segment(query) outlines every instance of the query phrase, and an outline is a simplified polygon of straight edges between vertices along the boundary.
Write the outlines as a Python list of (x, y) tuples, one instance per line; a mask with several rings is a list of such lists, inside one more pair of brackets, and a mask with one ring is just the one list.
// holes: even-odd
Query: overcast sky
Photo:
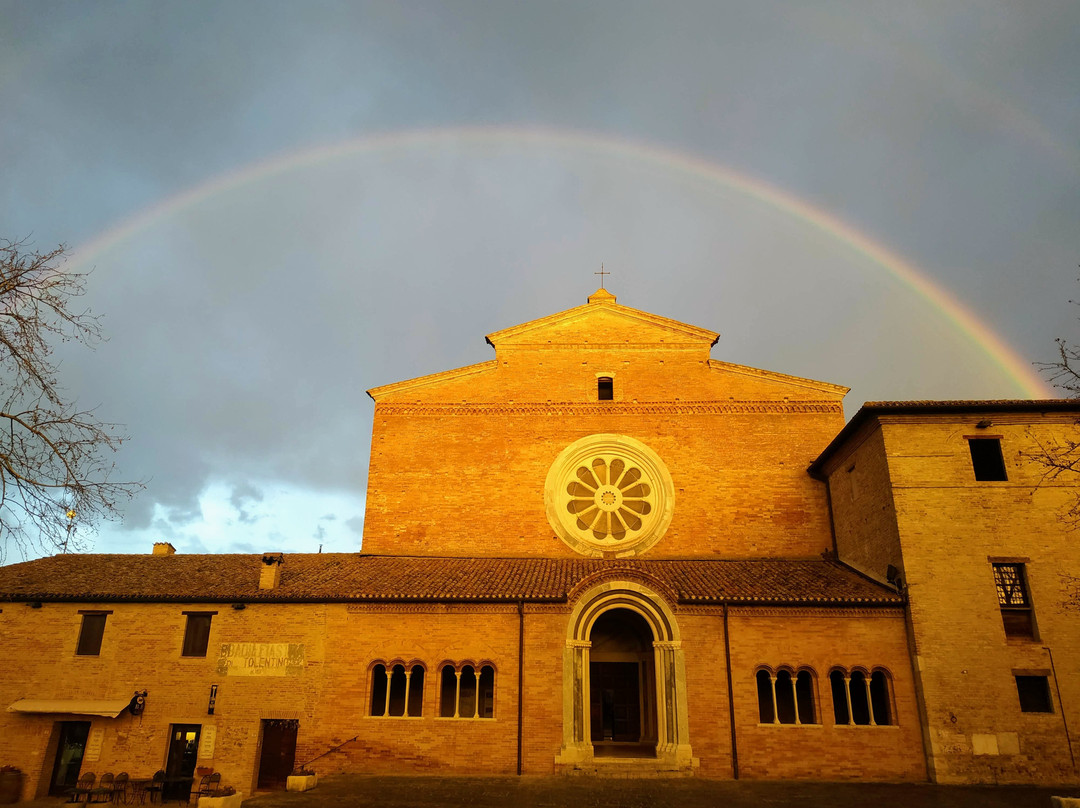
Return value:
[[(484, 334), (583, 303), (603, 261), (620, 302), (721, 332), (715, 358), (848, 385), (848, 416), (865, 400), (1050, 396), (1025, 368), (1053, 356), (1056, 335), (1080, 341), (1074, 299), (1080, 289), (1080, 3), (1062, 2), (628, 2), (118, 2), (0, 1), (0, 236), (71, 247), (71, 264), (93, 270), (87, 297), (110, 339), (95, 350), (64, 349), (63, 377), (71, 394), (131, 435), (117, 457), (120, 476), (148, 482), (120, 523), (103, 525), (94, 543), (99, 552), (148, 552), (153, 541), (170, 540), (181, 552), (356, 551), (362, 528), (372, 409), (367, 388), (492, 358)], [(949, 313), (951, 298), (973, 318), (966, 326)]]

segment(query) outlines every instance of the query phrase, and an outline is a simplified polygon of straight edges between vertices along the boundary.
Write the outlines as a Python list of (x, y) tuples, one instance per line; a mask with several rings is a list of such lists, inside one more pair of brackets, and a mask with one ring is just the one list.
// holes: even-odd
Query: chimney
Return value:
[(283, 553), (264, 553), (262, 559), (263, 567), (260, 572), (259, 587), (260, 590), (268, 590), (277, 588), (280, 582), (281, 566), (284, 560)]
[(153, 555), (160, 555), (171, 556), (176, 553), (175, 547), (171, 543), (165, 542), (156, 542), (153, 546)]

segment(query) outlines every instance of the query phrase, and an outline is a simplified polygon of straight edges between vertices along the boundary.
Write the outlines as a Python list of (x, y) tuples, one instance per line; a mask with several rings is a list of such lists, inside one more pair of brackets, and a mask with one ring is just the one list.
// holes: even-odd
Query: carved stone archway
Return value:
[(595, 584), (577, 598), (568, 623), (563, 659), (563, 742), (555, 764), (568, 768), (590, 768), (594, 762), (589, 709), (591, 632), (596, 621), (603, 613), (616, 609), (630, 610), (644, 618), (653, 635), (653, 646), (657, 739), (655, 766), (667, 770), (690, 769), (693, 761), (688, 729), (685, 662), (678, 625), (670, 605), (658, 592), (642, 582), (621, 579)]

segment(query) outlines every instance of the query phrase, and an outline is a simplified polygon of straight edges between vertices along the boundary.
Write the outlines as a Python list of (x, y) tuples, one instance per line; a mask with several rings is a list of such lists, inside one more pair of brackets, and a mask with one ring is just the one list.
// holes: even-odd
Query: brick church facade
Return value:
[(212, 768), (243, 792), (278, 787), (294, 766), (319, 772), (570, 773), (966, 783), (1080, 783), (1080, 551), (1062, 516), (1077, 493), (1071, 480), (1046, 485), (1029, 457), (1040, 444), (1076, 432), (1080, 408), (1073, 400), (868, 403), (845, 425), (841, 402), (846, 388), (710, 359), (718, 334), (627, 307), (601, 289), (582, 306), (487, 336), (496, 356), (489, 362), (373, 389), (375, 412), (362, 552), (345, 554), (186, 555), (160, 543), (151, 555), (63, 555), (0, 568), (0, 761), (25, 771), (24, 798), (60, 791), (82, 771), (189, 776), (199, 767)]

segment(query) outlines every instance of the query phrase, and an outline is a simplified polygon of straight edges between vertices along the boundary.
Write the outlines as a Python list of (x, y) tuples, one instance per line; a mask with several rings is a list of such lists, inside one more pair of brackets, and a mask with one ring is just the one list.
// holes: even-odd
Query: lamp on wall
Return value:
[(987, 419), (984, 419), (979, 421), (976, 425), (976, 429), (985, 429), (991, 426), (992, 424), (991, 420)]
[(141, 715), (145, 708), (145, 704), (148, 693), (148, 691), (144, 690), (142, 691), (136, 691), (129, 703), (128, 708), (130, 712), (133, 716)]
[(899, 593), (902, 591), (903, 585), (902, 579), (897, 568), (893, 565), (887, 565), (886, 576), (887, 581), (895, 587)]

